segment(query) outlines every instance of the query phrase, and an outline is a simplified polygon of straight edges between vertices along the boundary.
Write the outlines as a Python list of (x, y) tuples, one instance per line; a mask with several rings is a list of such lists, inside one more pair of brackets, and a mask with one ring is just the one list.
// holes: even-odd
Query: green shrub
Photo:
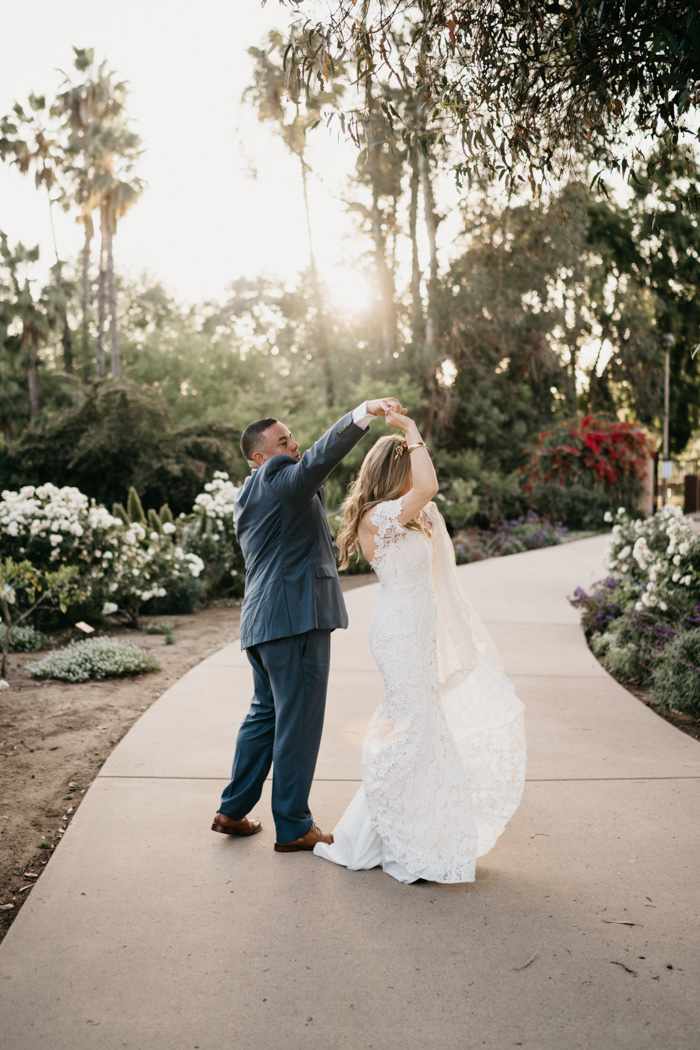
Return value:
[[(10, 637), (9, 652), (35, 652), (48, 647), (49, 643), (49, 636), (30, 625), (20, 624), (12, 629)], [(0, 624), (0, 650), (4, 645), (6, 629), (4, 624)]]
[(145, 507), (156, 507), (168, 502), (176, 514), (191, 507), (206, 475), (217, 469), (232, 469), (242, 472), (244, 465), (237, 447), (240, 430), (226, 423), (203, 422), (179, 428), (174, 425), (165, 401), (159, 392), (122, 378), (119, 382), (105, 381), (81, 392), (75, 404), (24, 430), (17, 440), (8, 444), (0, 443), (0, 473), (4, 488), (20, 488), (26, 484), (40, 485), (49, 477), (57, 487), (75, 487), (99, 503), (110, 507), (116, 502), (123, 503), (131, 486), (137, 490)]
[(28, 663), (26, 668), (33, 677), (42, 679), (52, 678), (70, 682), (82, 682), (90, 680), (135, 675), (160, 669), (159, 661), (153, 653), (142, 649), (130, 642), (107, 636), (73, 642), (65, 647), (47, 655), (42, 660)]
[(192, 577), (187, 577), (171, 584), (166, 594), (153, 597), (140, 608), (143, 614), (156, 616), (165, 615), (183, 615), (193, 613), (203, 605), (206, 597), (206, 586), (203, 580)]
[(654, 671), (651, 693), (653, 699), (661, 706), (684, 711), (696, 717), (700, 716), (700, 626), (679, 634), (667, 645)]
[(617, 619), (605, 632), (595, 635), (591, 642), (592, 651), (600, 660), (605, 669), (615, 678), (626, 681), (643, 681), (648, 678), (649, 670), (648, 660), (641, 658), (639, 649), (626, 643), (621, 619)]
[(174, 626), (170, 621), (162, 621), (160, 622), (154, 622), (148, 623), (145, 627), (145, 633), (152, 635), (168, 635), (172, 633)]

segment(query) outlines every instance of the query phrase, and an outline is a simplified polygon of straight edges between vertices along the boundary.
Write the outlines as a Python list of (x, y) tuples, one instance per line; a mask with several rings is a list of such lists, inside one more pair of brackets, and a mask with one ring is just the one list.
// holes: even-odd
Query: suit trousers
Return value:
[(313, 825), (308, 800), (316, 764), (323, 726), (330, 661), (330, 630), (315, 629), (305, 633), (264, 642), (248, 647), (246, 652), (253, 671), (254, 693), (250, 709), (239, 730), (230, 783), (223, 793), (219, 811), (235, 819), (243, 819), (258, 801), (269, 770), (273, 765), (272, 806), (277, 842), (288, 843), (306, 834)]

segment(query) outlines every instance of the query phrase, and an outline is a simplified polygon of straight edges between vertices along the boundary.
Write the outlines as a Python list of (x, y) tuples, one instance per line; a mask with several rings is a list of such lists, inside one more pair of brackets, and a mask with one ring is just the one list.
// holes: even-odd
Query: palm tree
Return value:
[(111, 372), (114, 381), (121, 376), (116, 288), (113, 255), (113, 239), (116, 233), (118, 221), (137, 200), (143, 186), (142, 180), (134, 177), (129, 181), (117, 177), (111, 172), (104, 172), (100, 178), (100, 226), (101, 238), (98, 301), (98, 326), (97, 355), (104, 364), (105, 321), (108, 312), (110, 318)]
[(98, 380), (106, 376), (105, 339), (107, 315), (110, 319), (112, 379), (120, 378), (121, 369), (113, 256), (113, 240), (119, 219), (137, 198), (144, 184), (132, 174), (139, 153), (140, 139), (127, 125), (124, 118), (125, 104), (128, 91), (126, 81), (116, 81), (114, 72), (108, 69), (105, 60), (96, 66), (94, 49), (75, 49), (74, 67), (80, 75), (75, 82), (67, 76), (53, 108), (68, 134), (69, 171), (72, 181), (72, 201), (80, 207), (79, 221), (85, 228), (85, 237), (82, 258), (82, 283), (81, 287), (83, 344), (87, 346), (89, 335), (89, 275), (91, 244), (94, 234), (93, 211), (99, 207), (101, 239), (98, 302), (98, 330), (95, 353), (95, 370)]
[(20, 277), (20, 271), (25, 265), (35, 263), (39, 257), (39, 247), (27, 249), (20, 243), (13, 250), (9, 248), (6, 235), (0, 231), (0, 256), (10, 280), (10, 299), (5, 301), (5, 318), (19, 322), (21, 329), (19, 341), (19, 359), (26, 369), (29, 397), (30, 419), (34, 420), (39, 416), (42, 402), (39, 368), (39, 351), (42, 344), (46, 342), (51, 327), (44, 292), (38, 300), (32, 294), (29, 277)]

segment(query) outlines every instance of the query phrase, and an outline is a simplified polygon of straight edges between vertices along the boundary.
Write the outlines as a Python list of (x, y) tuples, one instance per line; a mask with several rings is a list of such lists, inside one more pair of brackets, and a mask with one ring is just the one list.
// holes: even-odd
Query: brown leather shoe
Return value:
[(237, 820), (219, 812), (215, 816), (212, 825), (212, 830), (218, 832), (232, 835), (249, 836), (253, 835), (262, 830), (262, 826), (260, 820), (252, 820), (245, 818)]
[(332, 834), (322, 832), (314, 822), (309, 832), (305, 836), (286, 844), (274, 843), (274, 850), (280, 852), (311, 851), (317, 843), (321, 842), (327, 844), (332, 844), (334, 840)]

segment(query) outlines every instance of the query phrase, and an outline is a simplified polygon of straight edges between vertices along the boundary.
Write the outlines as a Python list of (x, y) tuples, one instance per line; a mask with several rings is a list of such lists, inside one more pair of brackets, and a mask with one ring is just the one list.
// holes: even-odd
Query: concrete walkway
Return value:
[[(228, 772), (237, 726), (249, 703), (251, 678), (235, 642), (190, 671), (152, 706), (117, 747), (84, 799), (67, 833), (0, 950), (0, 1043), (5, 1050), (262, 1050), (269, 1048), (408, 1050), (523, 1047), (530, 1050), (698, 1050), (698, 828), (700, 824), (700, 746), (653, 714), (604, 673), (590, 654), (567, 594), (603, 575), (604, 539), (597, 538), (461, 568), (462, 581), (505, 656), (506, 668), (528, 708), (529, 776), (522, 805), (493, 852), (479, 862), (474, 886), (400, 885), (378, 870), (353, 874), (309, 855), (275, 855), (268, 792), (257, 809), (265, 831), (249, 841), (213, 835), (208, 827)], [(312, 802), (320, 826), (331, 828), (357, 787), (363, 729), (381, 694), (365, 636), (377, 587), (368, 585), (346, 595), (352, 628), (335, 636), (327, 721)]]

